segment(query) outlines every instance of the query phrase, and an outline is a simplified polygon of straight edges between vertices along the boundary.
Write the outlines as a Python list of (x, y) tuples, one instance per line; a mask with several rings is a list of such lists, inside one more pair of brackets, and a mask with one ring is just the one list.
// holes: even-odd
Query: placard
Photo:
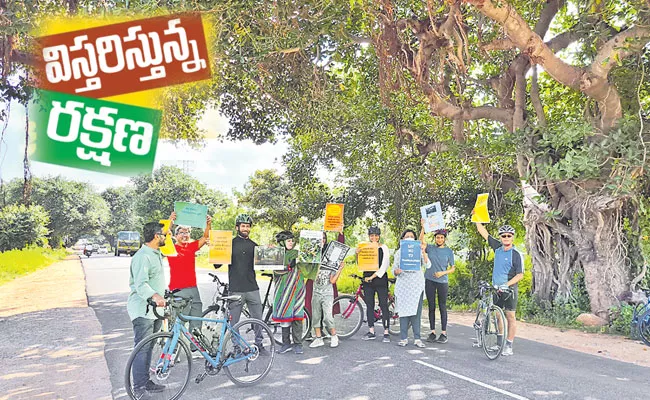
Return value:
[(357, 264), (359, 271), (377, 271), (379, 268), (379, 264), (378, 243), (374, 242), (363, 242), (358, 245), (359, 252), (357, 254)]
[(214, 230), (210, 230), (209, 235), (209, 263), (214, 264), (231, 264), (232, 254), (232, 231)]
[(335, 241), (329, 243), (325, 251), (324, 251), (321, 263), (321, 268), (334, 271), (337, 271), (345, 258), (350, 248), (351, 247), (342, 243)]
[(163, 232), (167, 230), (167, 234), (165, 240), (164, 245), (159, 248), (159, 250), (163, 256), (169, 257), (173, 257), (177, 256), (177, 252), (174, 244), (172, 239), (172, 235), (170, 229), (171, 224), (171, 220), (161, 220), (158, 222), (164, 225)]
[(478, 194), (474, 209), (474, 212), (471, 219), (471, 222), (485, 223), (489, 223), (490, 221), (487, 202), (489, 195), (488, 193), (481, 193), (483, 194)]
[(324, 223), (324, 231), (329, 231), (342, 232), (344, 227), (344, 204), (336, 203), (327, 203), (326, 207)]
[(281, 246), (274, 246), (267, 245), (263, 246), (255, 246), (254, 255), (254, 270), (285, 270), (286, 268), (284, 264), (285, 249)]
[(188, 226), (200, 228), (205, 228), (208, 208), (207, 206), (194, 203), (184, 202), (174, 202), (174, 210), (176, 213), (176, 218), (175, 223), (178, 225)]
[(426, 233), (429, 233), (439, 229), (444, 229), (445, 225), (440, 202), (436, 202), (431, 204), (424, 206), (420, 208), (421, 212), (421, 216), (424, 221), (424, 229)]
[(321, 260), (323, 233), (322, 231), (301, 230), (299, 240), (299, 254), (296, 262), (315, 264), (319, 264)]
[(421, 268), (421, 242), (416, 240), (400, 240), (400, 269), (407, 271), (419, 271)]

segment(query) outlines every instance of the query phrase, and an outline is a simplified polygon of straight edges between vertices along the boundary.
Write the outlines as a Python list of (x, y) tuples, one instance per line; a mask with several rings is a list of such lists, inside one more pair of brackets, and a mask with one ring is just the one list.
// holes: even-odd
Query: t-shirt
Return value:
[(442, 277), (436, 278), (433, 273), (437, 272), (446, 271), (449, 266), (455, 265), (453, 251), (448, 247), (438, 247), (437, 245), (427, 244), (426, 252), (431, 263), (431, 267), (425, 270), (425, 279), (440, 283), (448, 283), (448, 275), (443, 275)]
[(318, 273), (314, 281), (313, 291), (320, 294), (324, 294), (333, 296), (332, 285), (329, 278), (336, 275), (336, 271), (329, 270), (321, 268)]
[[(506, 284), (511, 279), (518, 274), (523, 273), (523, 259), (520, 252), (512, 246), (508, 251), (504, 250), (500, 241), (489, 235), (488, 240), (488, 244), (495, 250), (494, 264), (492, 276), (492, 283), (497, 286)], [(514, 284), (514, 288), (518, 288), (518, 284)]]
[(170, 290), (183, 289), (197, 286), (195, 266), (195, 253), (199, 250), (198, 241), (194, 241), (186, 244), (175, 244), (177, 256), (168, 258), (170, 269), (170, 281), (169, 286)]
[(233, 239), (232, 246), (232, 256), (228, 271), (229, 285), (230, 292), (249, 292), (259, 290), (254, 269), (254, 249), (257, 244), (249, 238), (243, 238), (238, 236)]

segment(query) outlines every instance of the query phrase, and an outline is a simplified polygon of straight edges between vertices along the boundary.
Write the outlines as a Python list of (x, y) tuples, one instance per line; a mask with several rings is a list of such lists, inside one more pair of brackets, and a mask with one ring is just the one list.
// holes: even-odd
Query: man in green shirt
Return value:
[[(134, 255), (131, 261), (129, 283), (131, 290), (127, 303), (127, 310), (133, 325), (135, 346), (147, 336), (160, 330), (163, 321), (156, 319), (151, 309), (147, 313), (147, 300), (151, 299), (160, 307), (165, 306), (164, 294), (166, 285), (162, 262), (162, 256), (159, 249), (164, 243), (166, 235), (163, 231), (163, 225), (156, 222), (151, 222), (144, 225), (144, 237), (145, 243)], [(164, 390), (165, 386), (154, 383), (149, 376), (149, 365), (152, 355), (139, 352), (132, 366), (134, 392), (142, 395), (145, 391), (152, 392), (159, 392)]]

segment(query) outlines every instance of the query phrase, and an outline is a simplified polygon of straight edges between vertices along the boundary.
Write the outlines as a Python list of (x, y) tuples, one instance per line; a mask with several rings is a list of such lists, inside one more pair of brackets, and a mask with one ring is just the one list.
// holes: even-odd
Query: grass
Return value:
[(25, 275), (46, 267), (57, 261), (64, 259), (67, 255), (66, 249), (49, 249), (38, 247), (32, 247), (21, 250), (13, 250), (0, 253), (0, 286), (11, 281), (20, 276)]

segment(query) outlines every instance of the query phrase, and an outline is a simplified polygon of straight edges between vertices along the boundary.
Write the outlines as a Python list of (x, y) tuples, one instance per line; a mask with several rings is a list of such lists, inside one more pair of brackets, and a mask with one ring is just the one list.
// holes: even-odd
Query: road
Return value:
[[(317, 349), (306, 348), (303, 355), (288, 354), (277, 355), (272, 371), (261, 384), (251, 388), (236, 388), (224, 374), (206, 378), (200, 385), (191, 382), (183, 398), (191, 399), (283, 399), (347, 399), (354, 400), (377, 399), (418, 399), (433, 398), (456, 399), (582, 399), (587, 400), (621, 398), (630, 399), (647, 399), (650, 368), (606, 359), (522, 339), (515, 340), (515, 356), (489, 361), (480, 350), (471, 346), (473, 331), (469, 327), (453, 324), (453, 319), (448, 328), (451, 340), (443, 345), (428, 344), (426, 349), (417, 349), (411, 344), (405, 348), (398, 347), (395, 340), (388, 344), (377, 341), (366, 342), (361, 340), (365, 327), (353, 338), (341, 341), (339, 348), (322, 347)], [(130, 257), (94, 256), (83, 260), (89, 301), (101, 324), (106, 343), (105, 354), (110, 373), (114, 399), (127, 399), (123, 385), (124, 366), (133, 347), (132, 329), (126, 309)], [(204, 303), (212, 298), (214, 290), (207, 270), (198, 270), (198, 283)], [(193, 375), (199, 374), (199, 363), (193, 363)]]

